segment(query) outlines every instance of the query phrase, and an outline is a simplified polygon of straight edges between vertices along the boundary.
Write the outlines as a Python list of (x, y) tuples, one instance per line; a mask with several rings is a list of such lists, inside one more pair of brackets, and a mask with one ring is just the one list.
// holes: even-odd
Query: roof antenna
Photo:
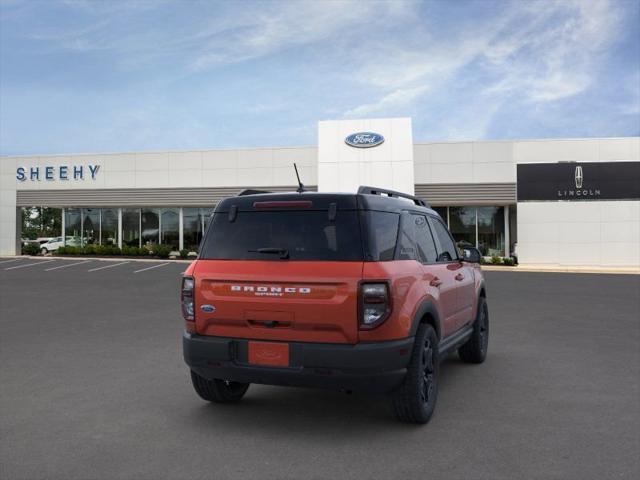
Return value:
[(295, 190), (299, 193), (302, 193), (306, 191), (304, 186), (300, 179), (296, 163), (294, 161), (294, 167), (298, 182), (299, 185), (297, 190)]

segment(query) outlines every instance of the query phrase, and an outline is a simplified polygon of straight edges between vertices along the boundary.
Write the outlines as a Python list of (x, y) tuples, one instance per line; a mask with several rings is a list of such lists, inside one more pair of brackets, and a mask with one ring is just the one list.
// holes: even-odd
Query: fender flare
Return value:
[(412, 324), (410, 335), (411, 337), (416, 336), (415, 335), (420, 324), (425, 315), (429, 314), (434, 321), (431, 323), (436, 331), (438, 338), (441, 338), (441, 327), (439, 315), (434, 303), (430, 300), (424, 300), (416, 311)]

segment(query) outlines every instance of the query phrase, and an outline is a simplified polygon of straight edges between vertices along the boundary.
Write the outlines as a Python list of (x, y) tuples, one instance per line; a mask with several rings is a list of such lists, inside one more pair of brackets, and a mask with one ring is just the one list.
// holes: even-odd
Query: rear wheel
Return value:
[(468, 341), (458, 349), (459, 358), (467, 363), (474, 363), (478, 364), (484, 362), (488, 349), (489, 327), (489, 317), (487, 304), (485, 297), (480, 297), (478, 307), (478, 311), (472, 334)]
[(210, 380), (202, 377), (191, 370), (191, 378), (193, 386), (197, 394), (205, 400), (218, 403), (234, 403), (240, 401), (249, 387), (249, 383), (234, 382), (217, 379)]
[(427, 423), (434, 412), (437, 398), (438, 348), (438, 338), (432, 326), (424, 324), (417, 329), (412, 355), (406, 376), (401, 386), (392, 394), (392, 404), (395, 417), (401, 421), (413, 423)]

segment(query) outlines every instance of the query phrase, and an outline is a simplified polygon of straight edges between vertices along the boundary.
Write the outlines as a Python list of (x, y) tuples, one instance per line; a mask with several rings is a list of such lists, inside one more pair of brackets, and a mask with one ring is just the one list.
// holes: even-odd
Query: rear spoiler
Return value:
[(423, 207), (430, 208), (430, 206), (423, 200), (415, 196), (404, 193), (391, 190), (368, 186), (360, 186), (357, 192), (358, 194), (383, 195), (394, 198), (403, 198), (414, 201), (415, 205)]

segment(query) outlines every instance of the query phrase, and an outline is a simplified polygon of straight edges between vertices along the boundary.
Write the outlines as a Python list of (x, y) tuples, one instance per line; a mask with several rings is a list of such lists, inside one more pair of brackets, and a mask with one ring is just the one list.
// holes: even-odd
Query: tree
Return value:
[(39, 237), (50, 237), (61, 236), (62, 232), (62, 210), (58, 208), (46, 207), (26, 207), (22, 209), (22, 238), (35, 239)]

